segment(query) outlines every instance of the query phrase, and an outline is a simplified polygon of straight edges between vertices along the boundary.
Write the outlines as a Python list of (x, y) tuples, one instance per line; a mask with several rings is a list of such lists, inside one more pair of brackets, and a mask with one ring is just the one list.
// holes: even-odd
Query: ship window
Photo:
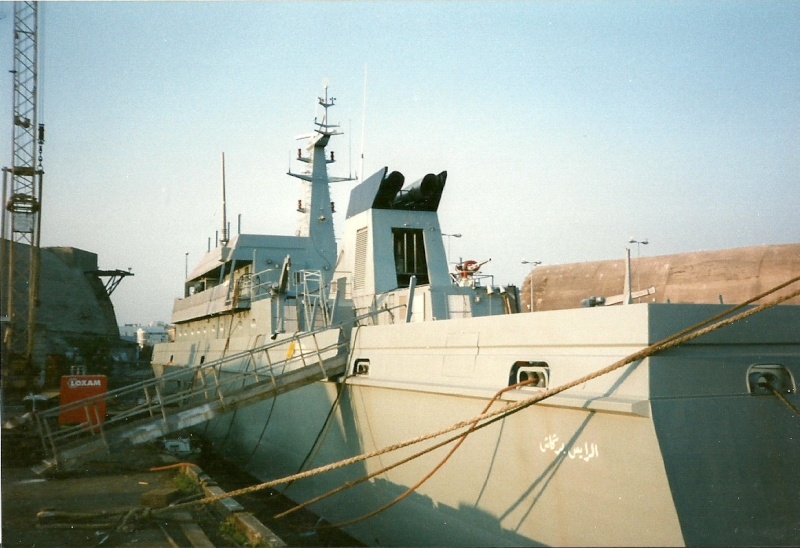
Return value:
[(409, 287), (411, 277), (416, 276), (418, 284), (425, 285), (429, 283), (423, 229), (403, 229), (393, 228), (394, 253), (398, 287)]

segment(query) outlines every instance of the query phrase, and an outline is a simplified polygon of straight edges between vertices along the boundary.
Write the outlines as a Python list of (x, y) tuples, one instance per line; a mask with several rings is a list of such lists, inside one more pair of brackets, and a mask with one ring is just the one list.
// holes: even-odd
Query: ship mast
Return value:
[(333, 207), (330, 197), (329, 183), (354, 180), (349, 177), (328, 177), (327, 165), (336, 162), (333, 151), (327, 157), (326, 149), (331, 137), (342, 135), (338, 125), (329, 123), (328, 109), (335, 106), (335, 98), (328, 95), (328, 89), (325, 85), (323, 97), (318, 97), (318, 104), (324, 108), (321, 120), (314, 118), (315, 129), (306, 148), (307, 152), (304, 156), (302, 149), (298, 150), (297, 160), (309, 166), (305, 173), (295, 173), (289, 170), (288, 174), (303, 181), (306, 188), (306, 201), (298, 203), (298, 211), (302, 214), (297, 236), (308, 237), (310, 241), (309, 252), (315, 253), (328, 263), (330, 272), (334, 269), (336, 258), (336, 247), (332, 217)]

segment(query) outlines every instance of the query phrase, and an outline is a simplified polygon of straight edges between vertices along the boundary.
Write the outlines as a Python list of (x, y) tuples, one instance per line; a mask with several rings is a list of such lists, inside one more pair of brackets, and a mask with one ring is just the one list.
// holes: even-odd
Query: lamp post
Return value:
[(188, 257), (189, 253), (187, 252), (185, 252), (185, 279), (188, 279)]
[(640, 241), (635, 239), (631, 237), (629, 240), (629, 243), (633, 244), (633, 243), (637, 244), (637, 258), (640, 258), (640, 251), (641, 245), (648, 245), (650, 240), (646, 239)]
[[(649, 245), (649, 239), (637, 240), (632, 237), (629, 239), (629, 243), (633, 244), (633, 243), (637, 244), (637, 260), (641, 258), (641, 245)], [(637, 290), (640, 285), (640, 269), (637, 264)]]
[(451, 238), (455, 237), (456, 238), (461, 238), (462, 234), (458, 233), (450, 234), (442, 233), (442, 236), (444, 236), (448, 238), (448, 246), (446, 260), (449, 266), (450, 247), (451, 239)]
[(530, 280), (529, 288), (530, 300), (529, 311), (532, 312), (534, 307), (533, 284), (532, 274), (534, 268), (542, 263), (542, 261), (534, 261), (522, 260), (522, 264), (530, 264), (530, 272), (529, 276)]

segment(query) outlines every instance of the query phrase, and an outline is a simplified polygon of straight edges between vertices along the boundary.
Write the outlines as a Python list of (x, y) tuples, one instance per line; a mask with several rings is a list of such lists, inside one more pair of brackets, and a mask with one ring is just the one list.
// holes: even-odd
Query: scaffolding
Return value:
[(39, 283), (41, 203), (43, 170), (41, 165), (44, 127), (37, 119), (38, 83), (38, 4), (32, 2), (15, 2), (14, 9), (13, 126), (12, 165), (3, 169), (2, 245), (0, 249), (0, 271), (2, 278), (3, 362), (11, 367), (3, 367), (3, 374), (13, 387), (26, 390), (31, 388), (34, 376), (33, 355)]

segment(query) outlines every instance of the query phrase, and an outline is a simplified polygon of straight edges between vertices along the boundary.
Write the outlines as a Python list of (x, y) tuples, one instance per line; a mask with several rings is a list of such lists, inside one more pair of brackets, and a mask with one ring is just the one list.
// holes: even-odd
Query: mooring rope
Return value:
[[(477, 429), (477, 421), (474, 421), (468, 431), (459, 434), (445, 440), (360, 478), (346, 483), (341, 486), (298, 505), (272, 517), (279, 519), (367, 481), (390, 470), (458, 440), (457, 444), (423, 480), (408, 490), (392, 502), (369, 515), (370, 517), (387, 509), (409, 495), (417, 489), (445, 464), (466, 438), (471, 433)], [(506, 387), (497, 392), (485, 407), (482, 413), (486, 413), (503, 393), (537, 382), (537, 378), (525, 381)], [(348, 522), (345, 524), (327, 525), (326, 528), (336, 528), (354, 523)], [(361, 517), (357, 521), (362, 521), (368, 517)]]
[[(230, 343), (234, 328), (233, 327), (236, 314), (232, 314), (230, 318), (225, 345), (219, 358), (220, 363), (224, 360), (230, 347)], [(220, 445), (224, 449), (232, 429), (229, 427)], [(234, 410), (230, 421), (230, 425), (233, 425), (239, 409), (237, 406)], [(217, 383), (216, 387), (217, 397), (220, 397), (221, 392), (219, 380), (221, 378), (217, 376)], [(203, 432), (206, 436), (211, 421), (206, 421)], [(222, 366), (220, 365), (220, 375), (222, 371)], [(248, 360), (247, 367), (249, 368), (250, 363)], [(198, 373), (205, 375), (204, 373), (198, 371)], [(236, 287), (233, 291), (236, 292)], [(202, 382), (205, 386), (205, 381)], [(233, 307), (235, 309), (235, 303)]]
[[(333, 423), (332, 419), (336, 410), (339, 406), (345, 388), (345, 384), (336, 384), (337, 394), (335, 399), (326, 416), (326, 418), (315, 439), (305, 457), (297, 469), (299, 472), (303, 470), (308, 462), (314, 458), (323, 445), (331, 424)], [(284, 492), (292, 485), (289, 482), (284, 490)]]
[[(298, 472), (301, 472), (308, 462), (312, 460), (321, 449), (324, 442), (323, 436), (327, 437), (327, 433), (330, 427), (334, 413), (339, 406), (343, 394), (346, 388), (346, 384), (342, 383), (337, 386), (337, 395), (330, 409), (321, 429), (306, 456), (298, 468)], [(352, 343), (355, 348), (362, 326), (358, 325), (355, 328), (355, 333), (352, 338)], [(283, 491), (285, 493), (291, 485), (291, 481)], [(323, 443), (319, 442), (323, 439)]]
[[(706, 320), (679, 334), (650, 345), (606, 367), (557, 387), (546, 390), (530, 398), (509, 405), (499, 410), (483, 413), (469, 420), (459, 422), (438, 431), (419, 436), (384, 448), (345, 459), (293, 475), (196, 501), (185, 503), (154, 511), (154, 514), (173, 511), (178, 508), (185, 508), (214, 503), (225, 499), (243, 495), (339, 469), (461, 429), (470, 427), (472, 431), (485, 427), (495, 419), (499, 420), (555, 395), (609, 373), (634, 362), (689, 342), (712, 332), (745, 319), (800, 295), (800, 289), (787, 294), (735, 315), (708, 325), (710, 320)], [(799, 276), (759, 296), (767, 295), (800, 280)], [(729, 309), (723, 316), (731, 314)], [(699, 326), (707, 326), (700, 329), (695, 329)], [(483, 424), (477, 424), (483, 421), (490, 421)]]
[(786, 398), (784, 394), (780, 392), (773, 387), (769, 387), (773, 395), (774, 395), (791, 410), (797, 415), (800, 416), (800, 408), (794, 405)]
[[(318, 529), (325, 528), (340, 528), (352, 525), (369, 519), (390, 508), (409, 496), (436, 473), (462, 444), (466, 437), (476, 430), (484, 427), (517, 412), (520, 408), (494, 418), (477, 427), (473, 424), (468, 431), (461, 433), (380, 470), (312, 499), (278, 515), (273, 516), (277, 519), (350, 488), (400, 465), (457, 440), (459, 441), (434, 469), (413, 486), (382, 507), (360, 517), (344, 522), (317, 527)], [(743, 303), (699, 323), (661, 341), (656, 345), (665, 345), (731, 314), (736, 311), (779, 290), (800, 280), (799, 276), (754, 297)], [(486, 407), (484, 413), (489, 409), (494, 401), (504, 392), (534, 382), (532, 380), (507, 387), (497, 393)], [(772, 392), (791, 409), (800, 416), (800, 410), (772, 387)], [(774, 306), (785, 299), (781, 299), (770, 306)], [(715, 329), (725, 326), (721, 324)], [(789, 296), (786, 300), (793, 298)]]
[(800, 275), (771, 288), (735, 306), (709, 318), (706, 320), (684, 330), (662, 341), (662, 343), (667, 341), (684, 335), (734, 313), (782, 289), (800, 281)]

